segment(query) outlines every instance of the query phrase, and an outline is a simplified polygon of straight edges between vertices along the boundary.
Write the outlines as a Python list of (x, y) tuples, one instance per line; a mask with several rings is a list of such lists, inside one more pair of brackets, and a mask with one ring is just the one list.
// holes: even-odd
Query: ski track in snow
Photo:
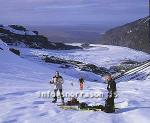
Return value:
[[(124, 101), (128, 103), (128, 106), (122, 109), (116, 111), (115, 113), (109, 114), (103, 112), (83, 111), (63, 110), (59, 108), (56, 104), (51, 103), (52, 99), (39, 98), (39, 91), (52, 91), (53, 87), (48, 83), (55, 71), (59, 69), (57, 65), (45, 65), (36, 61), (19, 58), (19, 57), (9, 52), (6, 48), (6, 51), (0, 50), (0, 93), (0, 123), (62, 123), (116, 123), (149, 123), (150, 119), (150, 95), (149, 97), (150, 89), (150, 80), (137, 80), (121, 82), (117, 84), (118, 92), (119, 97), (115, 99), (115, 103)], [(65, 78), (64, 91), (79, 91), (78, 78), (78, 74), (82, 74), (78, 71), (68, 70), (67, 69), (68, 73), (66, 75), (66, 70), (61, 70), (64, 78)], [(85, 86), (85, 91), (89, 92), (95, 90), (106, 92), (106, 85), (102, 83), (98, 83), (90, 81), (86, 81)], [(80, 102), (83, 100), (90, 103), (104, 103), (104, 99), (88, 99), (90, 98), (83, 99), (79, 98)], [(91, 51), (89, 48), (87, 58), (92, 60), (93, 58), (92, 54), (98, 55), (100, 52), (96, 53), (96, 48), (92, 48)], [(85, 52), (79, 51), (76, 52), (79, 57), (85, 57), (87, 54), (84, 55)], [(141, 53), (142, 59), (139, 55), (140, 60), (149, 58), (148, 54)], [(115, 50), (116, 54), (119, 52), (119, 48), (115, 47), (108, 46), (108, 48)], [(96, 77), (92, 74), (88, 73), (81, 73), (86, 75), (92, 77)], [(68, 71), (74, 72), (75, 76), (70, 75)], [(23, 51), (27, 50), (25, 53), (29, 54), (30, 50), (22, 49)], [(106, 55), (101, 57), (107, 58), (109, 54), (107, 52)], [(134, 51), (132, 49), (131, 52), (135, 55), (134, 53), (139, 54)], [(104, 63), (104, 60), (98, 64), (100, 65)], [(95, 61), (93, 61), (98, 63), (98, 59)], [(7, 46), (1, 45), (4, 48)], [(123, 47), (121, 51), (123, 54)], [(126, 58), (125, 55), (121, 57)], [(70, 83), (74, 84), (72, 87)], [(79, 52), (82, 56), (79, 56)], [(65, 100), (68, 101), (67, 97)], [(123, 106), (127, 105), (125, 103)], [(73, 54), (76, 54), (74, 51)], [(137, 56), (134, 58), (137, 59)], [(149, 69), (146, 71), (149, 72)], [(57, 101), (60, 102), (60, 99)], [(126, 47), (124, 50), (126, 51)], [(32, 53), (34, 52), (32, 49)], [(52, 54), (54, 54), (54, 50)], [(58, 53), (56, 50), (56, 54)], [(118, 59), (121, 60), (121, 58)]]

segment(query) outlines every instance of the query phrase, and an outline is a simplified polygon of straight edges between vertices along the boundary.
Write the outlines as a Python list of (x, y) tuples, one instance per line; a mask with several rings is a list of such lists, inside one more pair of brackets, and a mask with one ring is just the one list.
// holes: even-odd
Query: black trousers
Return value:
[(54, 100), (58, 101), (57, 100), (57, 92), (59, 91), (60, 92), (61, 100), (64, 101), (64, 98), (62, 93), (62, 89), (54, 89), (55, 97), (54, 95)]

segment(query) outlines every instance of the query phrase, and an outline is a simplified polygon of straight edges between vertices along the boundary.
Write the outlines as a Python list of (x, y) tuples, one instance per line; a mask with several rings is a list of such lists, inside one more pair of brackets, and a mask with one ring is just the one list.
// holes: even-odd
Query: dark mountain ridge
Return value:
[(68, 45), (58, 42), (60, 43), (50, 42), (48, 39), (48, 38), (43, 35), (39, 34), (39, 32), (37, 31), (31, 31), (27, 30), (24, 26), (18, 25), (12, 25), (6, 26), (0, 25), (0, 39), (9, 45), (12, 45), (21, 47), (38, 48), (53, 49), (62, 50), (77, 49), (81, 49), (81, 47)]
[(114, 28), (109, 30), (104, 34), (101, 37), (100, 42), (101, 44), (110, 45), (114, 45), (127, 47), (138, 50), (145, 52), (150, 53), (150, 39), (149, 24), (150, 18), (149, 16), (138, 20), (124, 25), (119, 27)]

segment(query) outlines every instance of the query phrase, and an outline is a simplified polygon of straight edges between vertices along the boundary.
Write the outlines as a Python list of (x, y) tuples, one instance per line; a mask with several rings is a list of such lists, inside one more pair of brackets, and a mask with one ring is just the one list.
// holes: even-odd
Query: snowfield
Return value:
[(10, 31), (10, 32), (21, 35), (36, 35), (34, 32), (26, 30), (27, 31), (23, 31), (12, 28), (9, 26), (4, 26), (3, 28)]
[[(74, 60), (81, 61), (81, 62), (94, 64), (98, 66), (102, 66), (108, 68), (113, 65), (117, 65), (119, 63), (124, 60), (129, 60), (127, 59), (138, 61), (144, 61), (150, 59), (150, 55), (142, 52), (133, 50), (125, 47), (114, 46), (104, 45), (96, 45), (92, 44), (93, 47), (89, 48), (90, 49), (78, 50), (63, 50), (65, 51), (60, 50), (56, 51), (52, 50), (44, 50), (24, 48), (19, 48), (23, 54), (24, 55), (35, 55), (33, 56), (45, 55), (54, 56), (70, 60)], [(75, 46), (80, 46), (78, 43), (76, 44), (72, 44)]]
[[(85, 88), (83, 92), (100, 92), (106, 94), (106, 84), (103, 83), (101, 77), (91, 73), (87, 72), (82, 72), (78, 70), (72, 69), (67, 69), (59, 68), (59, 65), (50, 64), (46, 64), (42, 62), (39, 58), (34, 56), (45, 55), (54, 55), (65, 58), (70, 59), (74, 58), (78, 60), (96, 64), (100, 66), (110, 66), (116, 64), (125, 59), (131, 59), (139, 61), (150, 59), (150, 55), (145, 53), (121, 47), (107, 46), (97, 45), (92, 48), (84, 50), (57, 51), (28, 49), (26, 48), (19, 49), (21, 52), (21, 57), (17, 56), (9, 51), (7, 45), (0, 40), (0, 103), (0, 123), (86, 123), (128, 123), (149, 123), (150, 119), (150, 80), (149, 76), (150, 70), (149, 68), (143, 69), (143, 73), (149, 77), (141, 80), (131, 80), (125, 81), (123, 79), (117, 83), (118, 93), (118, 98), (114, 99), (116, 103), (123, 102), (121, 106), (122, 108), (114, 113), (109, 114), (102, 112), (87, 111), (83, 111), (63, 110), (57, 106), (57, 104), (51, 104), (52, 98), (40, 98), (40, 93), (47, 91), (53, 91), (53, 86), (49, 84), (49, 81), (52, 77), (56, 70), (61, 71), (61, 75), (63, 76), (65, 81), (64, 86), (64, 92), (80, 92), (79, 88), (78, 77), (82, 75), (83, 76), (88, 78), (85, 84)], [(84, 101), (90, 104), (98, 104), (96, 103), (104, 104), (105, 98), (79, 98), (79, 101)], [(92, 82), (93, 78), (99, 78), (99, 82)], [(69, 100), (69, 98), (65, 98), (65, 101)], [(62, 102), (58, 100), (58, 103)]]

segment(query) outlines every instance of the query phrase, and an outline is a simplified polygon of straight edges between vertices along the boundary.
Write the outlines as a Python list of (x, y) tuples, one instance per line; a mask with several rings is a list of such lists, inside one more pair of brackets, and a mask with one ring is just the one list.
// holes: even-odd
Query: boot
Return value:
[(61, 98), (63, 106), (65, 104), (63, 95)]
[(56, 103), (57, 101), (57, 97), (54, 97), (54, 101), (53, 99), (52, 103)]

